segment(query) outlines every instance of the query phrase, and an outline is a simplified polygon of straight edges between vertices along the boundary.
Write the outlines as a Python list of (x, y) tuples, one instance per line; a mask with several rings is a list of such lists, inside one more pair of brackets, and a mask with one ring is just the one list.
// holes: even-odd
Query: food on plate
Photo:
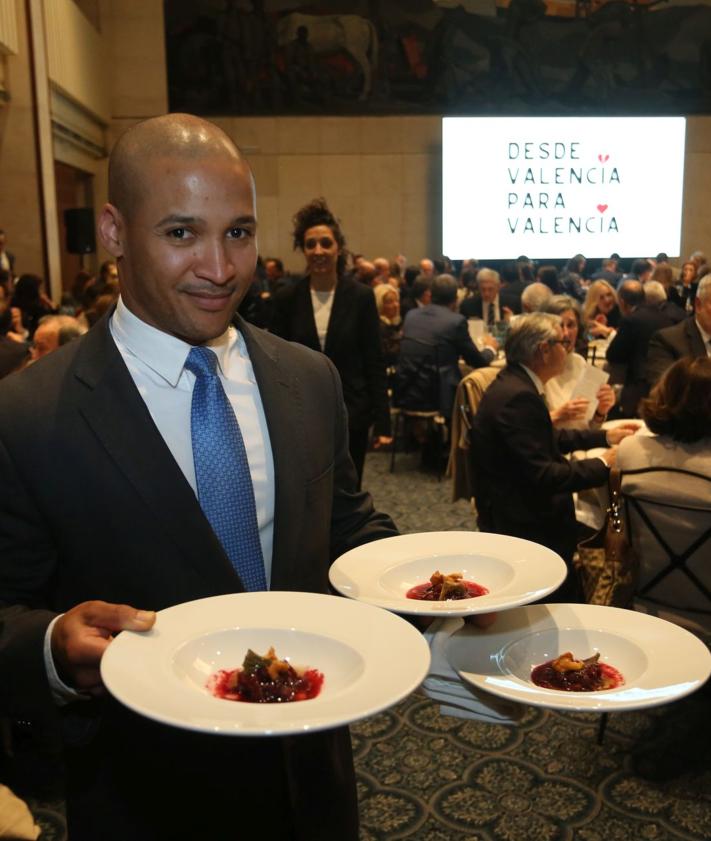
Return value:
[(257, 703), (280, 703), (305, 700), (315, 698), (321, 690), (324, 680), (323, 674), (314, 668), (296, 669), (287, 661), (278, 659), (273, 646), (266, 655), (260, 656), (250, 649), (246, 655), (241, 668), (230, 670), (221, 670), (212, 675), (208, 681), (207, 688), (218, 698), (230, 700)]
[(544, 688), (555, 689), (565, 691), (574, 691), (587, 692), (605, 690), (616, 688), (624, 683), (624, 678), (618, 670), (606, 663), (599, 662), (600, 656), (599, 652), (589, 658), (580, 660), (575, 658), (571, 652), (567, 652), (554, 659), (533, 668), (531, 675), (532, 682)]
[(488, 594), (488, 589), (476, 583), (463, 579), (462, 573), (457, 572), (446, 574), (437, 571), (431, 576), (429, 581), (415, 586), (408, 590), (406, 594), (406, 598), (429, 601), (438, 601), (466, 599)]

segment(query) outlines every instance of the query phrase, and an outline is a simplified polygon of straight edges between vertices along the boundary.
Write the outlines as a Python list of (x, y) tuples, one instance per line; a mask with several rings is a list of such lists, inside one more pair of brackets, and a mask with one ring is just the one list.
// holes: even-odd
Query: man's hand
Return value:
[(596, 397), (598, 402), (596, 411), (598, 415), (606, 416), (615, 403), (615, 395), (614, 391), (610, 385), (605, 382), (598, 390)]
[(485, 334), (482, 338), (482, 343), (486, 346), (491, 348), (496, 351), (498, 351), (499, 346), (498, 342), (495, 337), (490, 334)]
[(585, 415), (589, 402), (586, 398), (575, 398), (550, 412), (551, 420), (554, 425), (569, 421), (582, 419)]
[(509, 323), (511, 319), (514, 314), (512, 310), (508, 306), (504, 306), (501, 311), (503, 320), (507, 323)]
[(617, 455), (617, 448), (611, 448), (604, 451), (601, 455), (601, 457), (611, 469), (613, 467), (616, 465)]
[(383, 447), (388, 446), (393, 442), (393, 436), (380, 436), (376, 436), (373, 441), (373, 449), (377, 450)]
[(88, 601), (77, 605), (59, 618), (52, 629), (51, 645), (53, 658), (60, 678), (75, 689), (94, 695), (100, 695), (103, 691), (99, 668), (101, 657), (113, 638), (114, 633), (123, 630), (146, 631), (153, 627), (156, 616), (155, 611), (143, 611), (127, 605), (112, 604), (101, 601)]
[[(609, 326), (605, 323), (599, 322), (596, 319), (588, 322), (588, 328), (591, 335), (596, 338), (605, 338), (609, 337), (611, 333), (615, 332), (613, 328)], [(596, 317), (600, 318), (601, 316)]]
[(634, 423), (627, 423), (606, 431), (606, 438), (608, 445), (612, 446), (620, 443), (625, 438), (636, 433), (642, 424)]

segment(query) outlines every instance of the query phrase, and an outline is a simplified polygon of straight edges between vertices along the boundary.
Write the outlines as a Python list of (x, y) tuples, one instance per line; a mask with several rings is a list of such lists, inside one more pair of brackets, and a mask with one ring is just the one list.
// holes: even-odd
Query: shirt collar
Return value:
[[(177, 385), (192, 346), (182, 340), (146, 323), (134, 314), (119, 297), (111, 322), (111, 328), (115, 337), (129, 353), (136, 357), (173, 387)], [(240, 355), (247, 355), (243, 339), (235, 327), (231, 326), (222, 335), (204, 344), (215, 352), (220, 370), (225, 377), (229, 375), (229, 359), (231, 349), (237, 344)]]
[(544, 385), (541, 379), (529, 368), (525, 365), (521, 363), (521, 366), (525, 371), (531, 379), (539, 394), (543, 396), (545, 393)]
[(703, 341), (706, 347), (711, 340), (711, 334), (707, 333), (702, 327), (697, 319), (695, 319), (695, 322)]

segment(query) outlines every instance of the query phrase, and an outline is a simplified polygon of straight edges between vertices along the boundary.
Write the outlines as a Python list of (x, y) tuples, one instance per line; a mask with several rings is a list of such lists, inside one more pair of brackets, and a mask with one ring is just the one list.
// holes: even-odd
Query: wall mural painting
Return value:
[(309, 4), (293, 0), (164, 0), (170, 108), (208, 115), (385, 114), (438, 114), (605, 113), (648, 114), (711, 113), (711, 0), (691, 5), (675, 0), (373, 0), (326, 0)]

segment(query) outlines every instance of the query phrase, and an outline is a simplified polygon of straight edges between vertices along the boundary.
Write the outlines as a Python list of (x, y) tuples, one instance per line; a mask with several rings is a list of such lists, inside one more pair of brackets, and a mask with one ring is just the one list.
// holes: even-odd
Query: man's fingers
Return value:
[(613, 467), (616, 463), (617, 454), (617, 450), (613, 448), (605, 450), (606, 451), (602, 454), (603, 460), (609, 465), (607, 466)]
[(77, 669), (74, 675), (73, 688), (80, 692), (87, 692), (94, 696), (99, 694), (103, 694), (103, 684), (101, 678), (100, 670), (95, 668), (85, 668), (83, 669)]
[(156, 612), (139, 610), (129, 605), (112, 604), (101, 601), (88, 601), (80, 604), (60, 616), (53, 627), (51, 640), (52, 654), (60, 676), (64, 682), (81, 690), (94, 690), (102, 685), (98, 669), (102, 657), (115, 632), (124, 630), (147, 631), (154, 625)]
[(64, 644), (63, 653), (65, 659), (77, 667), (95, 666), (100, 661), (101, 657), (108, 646), (112, 638), (93, 635), (84, 635), (79, 637), (75, 636), (69, 636), (63, 640)]
[(613, 445), (618, 444), (625, 438), (635, 434), (638, 430), (639, 427), (631, 424), (618, 427), (612, 430), (609, 430), (607, 436), (608, 442)]
[(116, 632), (124, 630), (141, 631), (149, 630), (155, 622), (156, 615), (155, 611), (140, 610), (131, 606), (122, 604), (113, 604), (100, 601), (92, 601), (85, 604), (81, 613), (82, 618), (86, 624)]

